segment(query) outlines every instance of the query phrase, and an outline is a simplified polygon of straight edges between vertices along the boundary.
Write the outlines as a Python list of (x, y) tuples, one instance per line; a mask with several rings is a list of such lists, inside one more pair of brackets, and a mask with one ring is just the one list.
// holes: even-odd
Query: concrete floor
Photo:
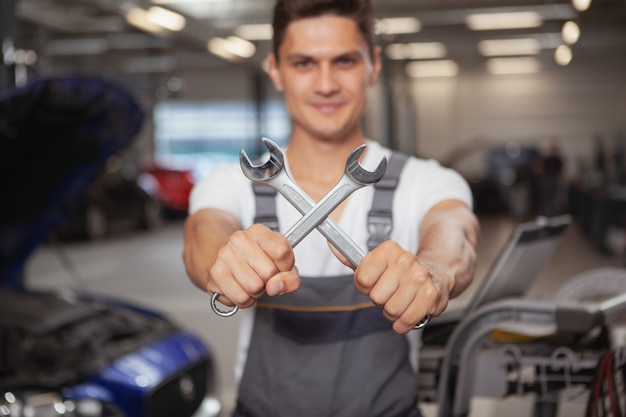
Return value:
[[(120, 234), (99, 242), (65, 243), (62, 250), (49, 246), (41, 247), (31, 258), (26, 268), (27, 283), (34, 288), (44, 289), (72, 287), (119, 297), (161, 310), (181, 325), (199, 334), (212, 348), (219, 364), (220, 393), (226, 416), (231, 410), (236, 393), (233, 375), (234, 350), (238, 324), (237, 315), (230, 318), (221, 318), (212, 313), (207, 295), (198, 290), (187, 280), (181, 259), (183, 243), (182, 236), (182, 221), (172, 221), (156, 231)], [(563, 243), (529, 292), (530, 297), (548, 297), (565, 282), (577, 273), (599, 267), (616, 265), (616, 260), (609, 256), (599, 253), (581, 231), (575, 222), (567, 232)], [(512, 219), (505, 217), (481, 219), (482, 233), (479, 248), (479, 263), (476, 277), (483, 277), (516, 223)], [(518, 410), (515, 415), (526, 416), (531, 411), (516, 398), (500, 404), (488, 403), (478, 399), (472, 405), (472, 415), (483, 417), (503, 415), (501, 407), (505, 407), (508, 417), (513, 417), (512, 410)], [(426, 407), (429, 415), (433, 413), (432, 407)]]

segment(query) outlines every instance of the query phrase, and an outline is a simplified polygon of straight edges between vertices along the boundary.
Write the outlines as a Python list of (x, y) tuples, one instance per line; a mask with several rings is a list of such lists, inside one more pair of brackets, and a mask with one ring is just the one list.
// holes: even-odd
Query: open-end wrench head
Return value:
[(269, 157), (267, 161), (259, 165), (254, 165), (246, 153), (243, 149), (240, 152), (240, 163), (242, 171), (247, 178), (253, 181), (261, 182), (270, 180), (278, 174), (284, 167), (284, 157), (282, 152), (277, 144), (267, 138), (262, 138), (262, 142), (269, 152)]
[(353, 180), (361, 184), (366, 185), (377, 183), (384, 176), (387, 166), (387, 158), (383, 157), (374, 171), (369, 171), (362, 167), (359, 162), (359, 159), (365, 149), (366, 145), (362, 145), (354, 150), (347, 159), (345, 171)]

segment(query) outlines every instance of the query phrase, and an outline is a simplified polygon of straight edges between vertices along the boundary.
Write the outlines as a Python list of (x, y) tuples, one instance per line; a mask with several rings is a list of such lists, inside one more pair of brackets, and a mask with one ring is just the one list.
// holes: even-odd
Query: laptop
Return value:
[(571, 215), (565, 214), (553, 217), (539, 217), (535, 220), (518, 224), (514, 229), (500, 253), (471, 299), (464, 306), (452, 305), (440, 316), (433, 319), (432, 323), (440, 324), (460, 321), (461, 319), (487, 303), (504, 298), (523, 296), (532, 285), (537, 277), (548, 264), (562, 240), (566, 230), (572, 220)]

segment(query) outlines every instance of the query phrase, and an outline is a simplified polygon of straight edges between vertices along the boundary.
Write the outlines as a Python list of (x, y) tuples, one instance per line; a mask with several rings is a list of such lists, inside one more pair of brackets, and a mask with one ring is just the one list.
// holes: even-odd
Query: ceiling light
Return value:
[(256, 51), (256, 47), (249, 41), (233, 36), (226, 38), (216, 37), (211, 39), (207, 44), (207, 49), (212, 53), (223, 58), (231, 61), (243, 58), (250, 58)]
[(403, 17), (399, 18), (386, 18), (377, 20), (376, 25), (376, 29), (377, 33), (382, 34), (406, 34), (419, 32), (421, 28), (421, 24), (419, 20), (415, 18), (411, 17)]
[(478, 51), (484, 56), (500, 56), (523, 55), (532, 55), (537, 54), (542, 50), (539, 41), (534, 38), (518, 38), (516, 39), (505, 39), (483, 40), (478, 43)]
[(526, 74), (539, 72), (540, 67), (539, 62), (536, 58), (530, 57), (522, 57), (518, 58), (492, 58), (487, 60), (486, 65), (487, 70), (492, 74), (498, 75), (511, 74)]
[(427, 59), (436, 59), (445, 57), (447, 53), (447, 49), (444, 44), (437, 42), (422, 42), (418, 43), (396, 43), (388, 45), (385, 50), (387, 57), (393, 60), (404, 60)]
[(466, 17), (466, 23), (469, 28), (473, 30), (485, 30), (506, 29), (529, 28), (541, 26), (542, 22), (541, 16), (535, 12), (530, 11), (528, 12), (492, 13), (472, 14)]
[(406, 64), (405, 71), (408, 76), (414, 78), (439, 77), (452, 77), (458, 75), (458, 64), (452, 60), (435, 60), (431, 61), (417, 61)]
[(163, 34), (165, 29), (161, 26), (156, 24), (149, 19), (147, 11), (138, 7), (132, 7), (126, 11), (126, 19), (129, 24), (139, 29), (150, 33), (157, 34)]
[(571, 45), (576, 43), (580, 36), (580, 29), (578, 25), (573, 21), (567, 21), (563, 26), (561, 32), (561, 37), (564, 42)]
[(271, 24), (252, 24), (248, 25), (242, 25), (236, 28), (235, 31), (236, 36), (250, 41), (257, 40), (271, 40), (273, 31)]
[(147, 12), (147, 16), (149, 21), (166, 29), (173, 31), (179, 31), (183, 29), (186, 23), (185, 17), (180, 14), (163, 8), (158, 6), (152, 6)]
[(574, 8), (578, 11), (585, 11), (590, 7), (591, 1), (592, 0), (572, 0), (572, 4)]
[(561, 45), (556, 48), (554, 56), (555, 61), (558, 65), (565, 66), (569, 64), (572, 60), (573, 56), (571, 49), (566, 45)]

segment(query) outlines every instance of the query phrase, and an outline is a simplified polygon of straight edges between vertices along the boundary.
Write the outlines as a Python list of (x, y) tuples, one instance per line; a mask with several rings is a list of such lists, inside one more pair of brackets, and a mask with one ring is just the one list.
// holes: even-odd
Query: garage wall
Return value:
[[(484, 73), (464, 74), (455, 79), (437, 79), (413, 81), (411, 87), (416, 109), (415, 118), (417, 126), (416, 146), (418, 155), (445, 159), (453, 149), (459, 146), (485, 148), (488, 144), (514, 141), (537, 146), (546, 151), (551, 141), (557, 140), (567, 161), (568, 174), (575, 175), (578, 161), (591, 162), (594, 136), (599, 135), (604, 138), (607, 153), (611, 150), (618, 133), (626, 128), (626, 65), (610, 67), (600, 67), (594, 72), (583, 72), (573, 67), (542, 71), (539, 75), (517, 76), (490, 76)], [(466, 169), (477, 169), (476, 160)]]

